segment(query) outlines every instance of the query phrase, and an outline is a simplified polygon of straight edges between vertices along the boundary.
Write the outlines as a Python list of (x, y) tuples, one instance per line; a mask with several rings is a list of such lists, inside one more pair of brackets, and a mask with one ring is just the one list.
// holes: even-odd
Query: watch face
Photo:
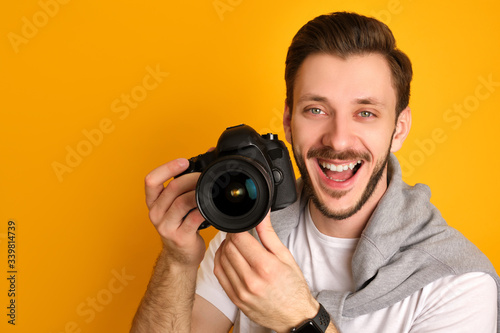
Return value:
[(307, 333), (321, 333), (323, 332), (319, 329), (317, 327), (314, 323), (313, 321), (309, 321), (305, 323), (304, 323), (301, 327), (296, 330), (296, 332)]

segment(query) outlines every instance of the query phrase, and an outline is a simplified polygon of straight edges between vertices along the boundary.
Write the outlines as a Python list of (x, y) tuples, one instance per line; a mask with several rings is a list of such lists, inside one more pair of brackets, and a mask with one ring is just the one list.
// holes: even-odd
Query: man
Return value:
[(425, 185), (409, 186), (402, 182), (399, 164), (392, 153), (400, 149), (411, 127), (411, 112), (408, 106), (412, 73), (411, 64), (406, 55), (397, 49), (391, 32), (385, 25), (373, 19), (351, 13), (334, 13), (315, 18), (298, 31), (288, 51), (285, 74), (287, 95), (283, 124), (302, 177), (299, 183), (300, 197), (296, 204), (270, 215), (250, 233), (229, 234), (219, 233), (212, 241), (204, 257), (204, 242), (196, 231), (203, 219), (196, 207), (194, 190), (198, 174), (190, 174), (174, 179), (164, 188), (163, 183), (187, 168), (186, 159), (174, 160), (152, 171), (146, 178), (146, 197), (151, 219), (161, 236), (164, 245), (145, 295), (134, 320), (133, 332), (227, 332), (234, 324), (234, 332), (456, 332), (497, 332), (499, 279), (490, 263), (479, 250), (444, 222), (439, 213), (429, 202), (430, 192)]

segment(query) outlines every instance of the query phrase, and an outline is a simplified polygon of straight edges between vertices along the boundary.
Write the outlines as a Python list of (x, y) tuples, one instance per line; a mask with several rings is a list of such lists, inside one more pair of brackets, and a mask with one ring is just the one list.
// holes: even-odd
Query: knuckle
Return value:
[(169, 182), (168, 183), (165, 190), (177, 193), (180, 189), (179, 179), (178, 178), (174, 178)]
[(218, 256), (219, 265), (218, 269), (219, 273), (223, 273), (225, 267), (226, 267), (230, 266), (230, 262), (229, 262), (225, 253), (223, 252), (219, 252), (219, 258)]
[(201, 224), (202, 220), (198, 218), (198, 216), (195, 211), (191, 211), (184, 220), (183, 222), (184, 230), (188, 233), (192, 233), (197, 231), (198, 230), (198, 226)]
[(197, 226), (202, 223), (205, 219), (198, 208), (195, 208), (189, 215), (189, 217), (196, 226)]
[(181, 197), (177, 197), (173, 202), (171, 206), (171, 209), (175, 210), (182, 211), (186, 210), (186, 214), (188, 210), (187, 208), (187, 204), (185, 196), (179, 196)]
[(170, 227), (169, 229), (165, 223), (158, 226), (157, 229), (158, 232), (163, 239), (167, 240), (172, 244), (175, 246), (177, 246), (175, 236)]
[(259, 290), (259, 283), (254, 279), (244, 279), (243, 282), (245, 286), (246, 289), (252, 294), (257, 294)]
[(144, 181), (146, 187), (154, 187), (156, 184), (156, 182), (155, 182), (152, 174), (151, 173), (145, 176)]
[(222, 275), (222, 269), (220, 265), (215, 264), (214, 267), (213, 272), (215, 276), (216, 276), (219, 280)]
[(224, 247), (221, 248), (221, 254), (225, 257), (226, 255), (230, 255), (235, 252), (235, 246), (232, 239), (226, 239), (225, 244), (224, 242)]
[(152, 223), (156, 225), (158, 223), (159, 217), (157, 212), (157, 208), (156, 210), (153, 206), (149, 212), (149, 218)]
[(243, 289), (245, 292), (245, 296), (249, 298), (254, 298), (252, 297), (260, 298), (264, 296), (265, 294), (265, 290), (266, 282), (258, 278), (251, 278), (245, 277), (247, 278), (243, 278), (242, 282), (245, 287)]
[(269, 265), (260, 265), (258, 268), (258, 273), (261, 278), (265, 280), (270, 280), (274, 275), (275, 277), (275, 272), (273, 271), (273, 267), (272, 267)]
[(236, 247), (244, 241), (244, 233), (234, 233), (229, 235), (231, 242)]
[(241, 288), (237, 288), (235, 291), (236, 296), (240, 302), (244, 304), (248, 304), (252, 301), (253, 297), (247, 290)]

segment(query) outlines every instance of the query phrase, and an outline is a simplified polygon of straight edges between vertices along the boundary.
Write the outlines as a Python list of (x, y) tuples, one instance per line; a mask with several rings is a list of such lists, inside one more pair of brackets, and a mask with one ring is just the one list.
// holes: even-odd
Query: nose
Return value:
[(353, 142), (354, 134), (350, 125), (349, 119), (344, 115), (335, 114), (325, 125), (324, 132), (322, 139), (322, 144), (330, 147), (335, 151), (343, 151), (353, 147)]

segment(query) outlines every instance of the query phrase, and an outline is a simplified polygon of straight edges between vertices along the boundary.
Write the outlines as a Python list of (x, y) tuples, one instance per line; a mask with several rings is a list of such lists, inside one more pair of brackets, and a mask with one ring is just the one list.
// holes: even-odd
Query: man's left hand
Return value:
[(278, 332), (288, 332), (308, 318), (314, 317), (319, 309), (319, 304), (313, 297), (302, 273), (288, 249), (283, 245), (272, 227), (269, 213), (256, 229), (262, 244), (248, 232), (233, 234), (228, 234), (216, 253), (214, 261), (215, 265), (214, 272), (220, 283), (233, 303), (249, 318), (262, 326), (273, 329)]

